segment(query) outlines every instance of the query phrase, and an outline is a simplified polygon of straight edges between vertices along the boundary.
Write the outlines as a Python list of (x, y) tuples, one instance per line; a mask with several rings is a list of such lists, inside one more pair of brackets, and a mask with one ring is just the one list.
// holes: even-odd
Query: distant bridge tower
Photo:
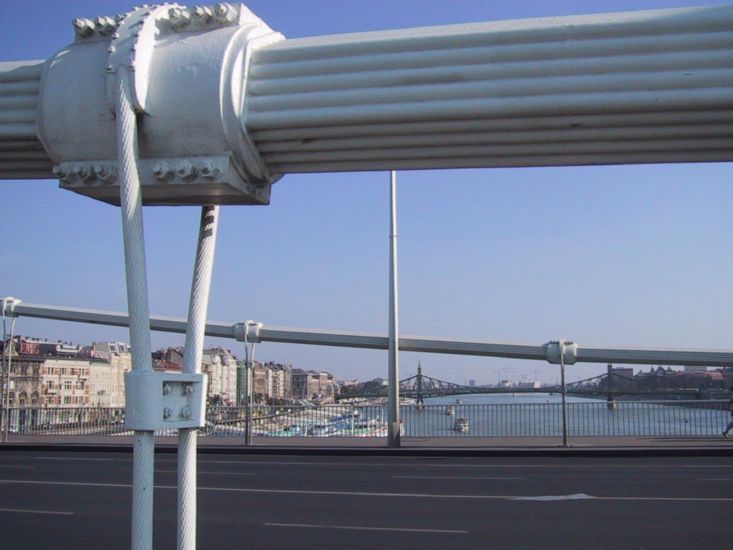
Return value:
[(616, 410), (616, 405), (613, 390), (613, 383), (614, 377), (613, 366), (610, 362), (607, 366), (607, 396), (606, 394), (607, 402), (607, 408), (610, 410)]
[(418, 365), (416, 381), (417, 397), (417, 406), (420, 408), (424, 407), (423, 384), (423, 378), (421, 364), (419, 361)]

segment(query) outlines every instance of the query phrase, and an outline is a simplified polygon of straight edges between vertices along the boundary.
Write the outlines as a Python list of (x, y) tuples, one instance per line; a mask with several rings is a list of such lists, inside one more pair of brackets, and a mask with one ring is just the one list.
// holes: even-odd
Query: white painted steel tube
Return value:
[(628, 13), (469, 24), (287, 40), (258, 49), (252, 58), (244, 123), (270, 170), (276, 173), (365, 170), (713, 161), (733, 160), (733, 133), (729, 129), (733, 100), (733, 5)]
[(399, 384), (399, 312), (397, 226), (397, 180), (395, 171), (390, 171), (390, 239), (389, 288), (388, 375), (388, 447), (400, 447), (400, 407)]
[[(584, 347), (577, 344), (575, 363), (653, 364), (701, 366), (733, 366), (733, 350), (723, 350), (718, 351), (686, 349)], [(493, 357), (547, 361), (546, 345), (539, 345), (483, 341), (471, 341), (448, 338), (408, 336), (399, 336), (399, 347), (401, 351)], [(259, 332), (259, 341), (263, 342), (344, 347), (380, 350), (388, 350), (389, 340), (387, 336), (343, 331), (263, 326)], [(34, 304), (22, 302), (15, 307), (14, 314), (18, 316), (114, 326), (128, 326), (129, 319), (126, 313)], [(151, 317), (151, 330), (185, 334), (187, 327), (187, 319), (165, 317)], [(209, 336), (236, 339), (238, 335), (237, 323), (207, 321), (205, 335)]]
[[(206, 320), (215, 252), (219, 212), (219, 206), (206, 206), (202, 208), (197, 250), (192, 283), (183, 362), (183, 373), (199, 373), (202, 360)], [(197, 471), (196, 455), (197, 447), (197, 434), (196, 429), (187, 428), (179, 430), (178, 451), (178, 517), (177, 522), (178, 530), (177, 549), (182, 550), (194, 550), (196, 546), (196, 537), (197, 497), (196, 493)]]
[[(140, 372), (152, 370), (149, 312), (141, 193), (138, 167), (137, 125), (131, 102), (129, 77), (125, 68), (119, 68), (116, 90), (117, 148), (123, 234), (132, 362), (133, 369)], [(151, 550), (153, 533), (154, 441), (154, 432), (137, 430), (134, 433), (131, 547), (135, 550)]]

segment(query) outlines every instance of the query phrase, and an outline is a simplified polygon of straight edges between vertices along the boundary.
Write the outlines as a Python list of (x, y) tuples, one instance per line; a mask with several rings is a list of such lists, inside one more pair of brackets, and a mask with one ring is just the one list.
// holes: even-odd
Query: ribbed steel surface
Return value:
[(248, 81), (245, 123), (270, 170), (275, 173), (468, 167), (565, 165), (732, 160), (733, 156), (731, 124), (733, 117), (733, 6), (723, 6), (473, 24), (285, 40), (255, 52)]
[(7, 179), (52, 178), (52, 163), (42, 144), (37, 137), (36, 112), (42, 71), (45, 61), (40, 60), (16, 62), (0, 62), (0, 178)]

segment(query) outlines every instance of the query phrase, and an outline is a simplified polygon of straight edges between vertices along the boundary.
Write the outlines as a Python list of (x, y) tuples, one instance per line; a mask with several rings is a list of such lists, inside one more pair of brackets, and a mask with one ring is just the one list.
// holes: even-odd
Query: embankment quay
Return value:
[[(201, 453), (198, 462), (198, 548), (396, 548), (484, 548), (491, 547), (558, 548), (589, 547), (600, 548), (730, 548), (730, 511), (733, 506), (733, 460), (729, 457), (534, 457), (499, 457), (339, 456), (314, 453), (305, 456)], [(3, 548), (129, 548), (132, 455), (128, 452), (65, 452), (39, 449), (28, 452), (5, 446), (0, 454), (0, 528), (3, 534)], [(155, 459), (155, 549), (176, 547), (176, 455), (161, 453)]]

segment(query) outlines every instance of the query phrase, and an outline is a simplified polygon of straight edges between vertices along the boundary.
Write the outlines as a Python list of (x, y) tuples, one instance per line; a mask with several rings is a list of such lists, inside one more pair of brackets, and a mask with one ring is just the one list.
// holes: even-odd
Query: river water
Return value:
[[(405, 437), (466, 437), (561, 436), (563, 420), (561, 398), (558, 394), (520, 394), (465, 395), (425, 399), (425, 408), (421, 410), (416, 406), (403, 406), (401, 411)], [(605, 400), (568, 396), (568, 435), (577, 436), (719, 436), (729, 420), (726, 402), (708, 403), (702, 408), (700, 402), (664, 401), (617, 401), (615, 408), (609, 408)], [(467, 420), (468, 431), (456, 431), (456, 421), (459, 417)]]

